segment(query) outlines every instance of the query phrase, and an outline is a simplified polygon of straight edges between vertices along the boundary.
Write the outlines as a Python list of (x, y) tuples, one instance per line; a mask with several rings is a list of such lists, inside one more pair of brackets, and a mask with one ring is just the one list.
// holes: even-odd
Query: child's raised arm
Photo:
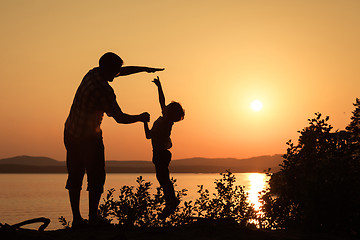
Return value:
[(159, 100), (162, 111), (164, 110), (165, 106), (165, 98), (162, 88), (161, 83), (158, 76), (153, 81), (157, 87), (158, 89)]
[(148, 122), (144, 122), (144, 125), (145, 135), (147, 139), (151, 139), (151, 130), (149, 129)]

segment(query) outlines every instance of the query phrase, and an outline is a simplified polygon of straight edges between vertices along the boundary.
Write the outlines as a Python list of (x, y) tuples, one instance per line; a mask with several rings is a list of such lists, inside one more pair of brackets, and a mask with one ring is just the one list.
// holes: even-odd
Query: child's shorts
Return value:
[(170, 151), (168, 150), (153, 150), (153, 157), (152, 162), (156, 165), (164, 167), (168, 167), (170, 163), (172, 155)]

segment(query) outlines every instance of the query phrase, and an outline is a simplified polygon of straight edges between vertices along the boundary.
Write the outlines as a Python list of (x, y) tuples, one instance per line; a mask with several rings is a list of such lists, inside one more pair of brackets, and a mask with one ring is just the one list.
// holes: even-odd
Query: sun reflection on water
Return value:
[(257, 211), (259, 211), (261, 206), (261, 202), (259, 200), (260, 193), (259, 192), (263, 191), (265, 189), (267, 182), (267, 178), (265, 174), (257, 173), (252, 173), (250, 174), (249, 174), (248, 178), (250, 182), (250, 189), (247, 191), (249, 195), (248, 194), (248, 198), (251, 204), (253, 204), (254, 209)]

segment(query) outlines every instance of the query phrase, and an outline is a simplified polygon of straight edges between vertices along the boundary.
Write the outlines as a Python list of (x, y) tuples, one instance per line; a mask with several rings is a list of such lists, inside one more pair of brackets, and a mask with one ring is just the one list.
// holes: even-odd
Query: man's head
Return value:
[(185, 112), (180, 103), (172, 101), (174, 102), (172, 102), (166, 106), (163, 112), (163, 116), (173, 122), (177, 122), (184, 119), (185, 113)]
[(101, 57), (99, 60), (99, 66), (104, 76), (105, 78), (106, 76), (107, 81), (111, 81), (118, 75), (123, 64), (123, 60), (117, 55), (116, 54), (111, 52), (108, 52), (101, 56)]

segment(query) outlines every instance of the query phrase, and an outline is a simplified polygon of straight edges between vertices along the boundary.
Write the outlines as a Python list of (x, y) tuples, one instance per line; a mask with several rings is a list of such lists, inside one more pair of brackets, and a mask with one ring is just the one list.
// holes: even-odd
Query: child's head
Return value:
[(183, 120), (184, 118), (185, 112), (180, 103), (172, 101), (174, 102), (172, 102), (166, 106), (163, 112), (163, 116), (173, 122), (177, 122)]

